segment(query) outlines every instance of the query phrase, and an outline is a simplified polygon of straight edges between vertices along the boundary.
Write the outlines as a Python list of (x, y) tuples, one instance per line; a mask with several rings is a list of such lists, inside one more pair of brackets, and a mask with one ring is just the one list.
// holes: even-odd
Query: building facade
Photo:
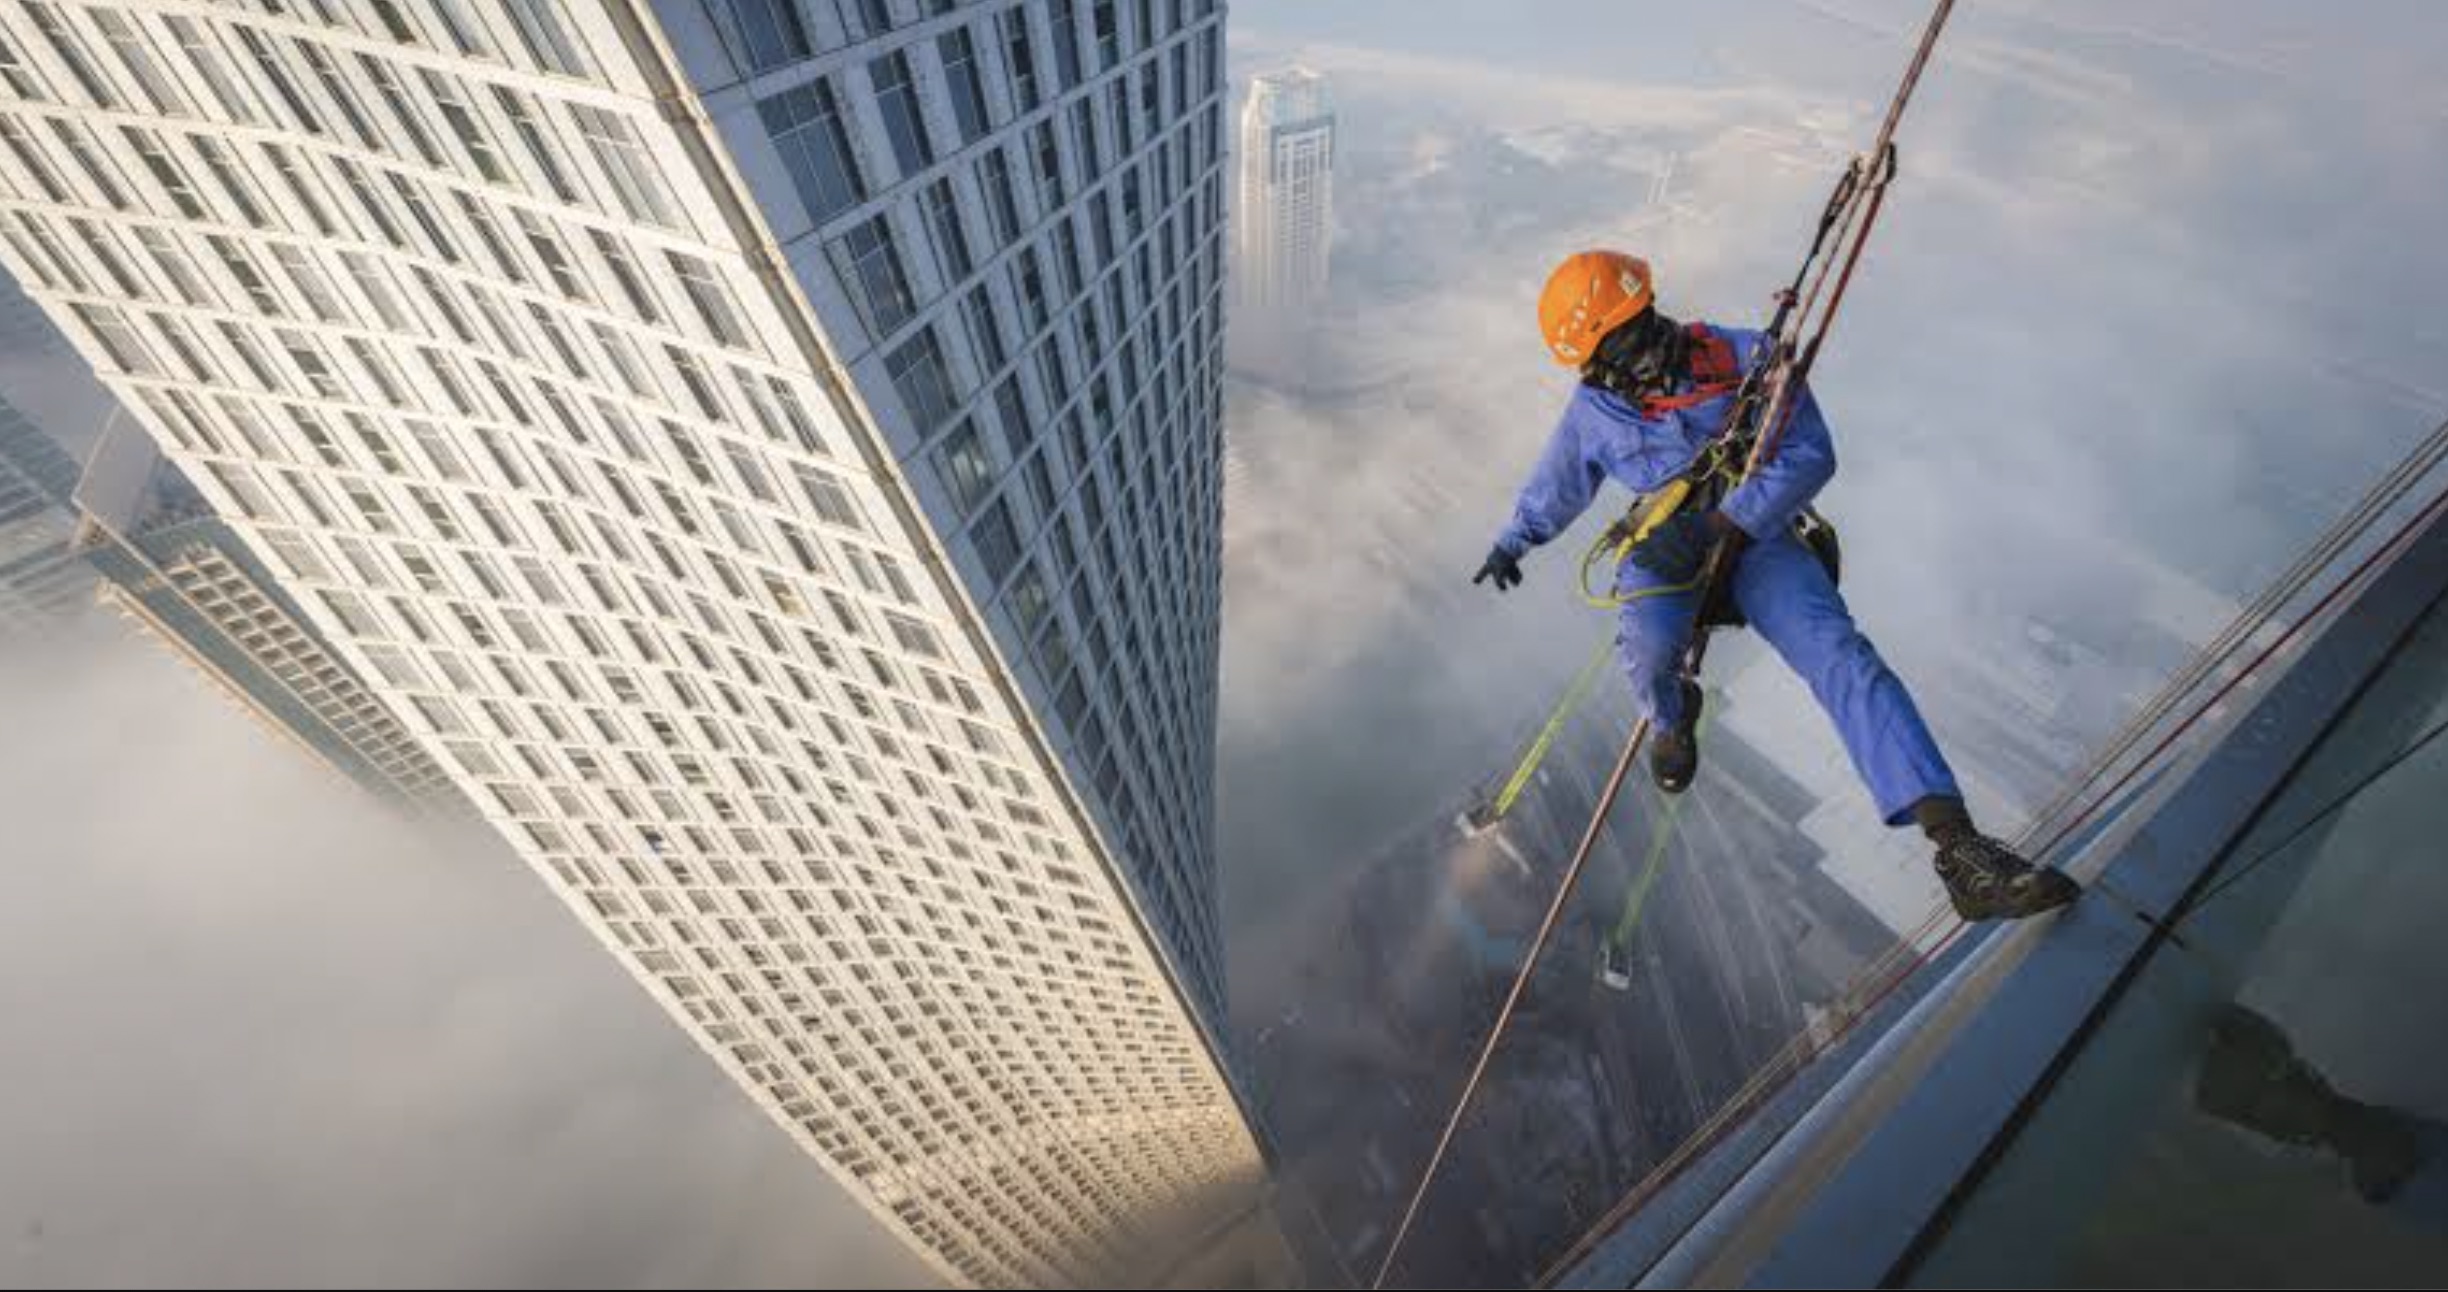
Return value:
[(75, 461), (18, 409), (0, 400), (0, 641), (40, 639), (81, 618), (94, 601), (94, 573), (73, 551), (75, 520), (67, 502), (79, 472)]
[(412, 813), (457, 816), (468, 809), (446, 770), (318, 631), (262, 564), (130, 420), (121, 417), (106, 431), (75, 490), (78, 553), (101, 577), (99, 597), (187, 662), (265, 727), (359, 787)]
[(1222, 1007), (1212, 836), (1220, 508), (1221, 6), (1212, 0), (968, 3), (869, 0), (305, 0), (262, 7), (28, 1), (0, 13), (0, 252), (318, 636), (707, 1051), (886, 1223), (957, 1281), (1054, 1284), (1125, 1279), (1262, 1169), (1209, 1026)]
[(1240, 130), (1240, 214), (1237, 270), (1243, 307), (1258, 312), (1278, 312), (1311, 303), (1324, 293), (1330, 268), (1335, 120), (1324, 77), (1304, 68), (1256, 76), (1243, 111)]

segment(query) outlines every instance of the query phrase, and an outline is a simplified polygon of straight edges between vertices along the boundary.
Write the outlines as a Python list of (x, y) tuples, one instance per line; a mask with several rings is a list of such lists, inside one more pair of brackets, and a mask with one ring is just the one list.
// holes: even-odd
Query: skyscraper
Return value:
[(1208, 1030), (1222, 1007), (1212, 834), (1220, 511), (1221, 7), (1212, 0), (1028, 0), (991, 9), (894, 0), (319, 0), (250, 11), (32, 0), (0, 12), (0, 238), (9, 262), (316, 631), (705, 1049), (881, 1218), (957, 1280), (1052, 1283), (1129, 1278), (1151, 1240), (1255, 1179), (1259, 1155)]
[(1323, 76), (1298, 68), (1255, 77), (1242, 116), (1240, 138), (1240, 217), (1237, 274), (1243, 306), (1256, 312), (1275, 312), (1316, 300), (1327, 285), (1332, 236), (1332, 203), (1335, 120)]
[(367, 791), (416, 813), (464, 814), (467, 804), (440, 763), (340, 657), (252, 553), (130, 421), (120, 416), (106, 431), (75, 492), (78, 552), (102, 577), (100, 597), (169, 647), (271, 730)]
[(0, 641), (47, 636), (85, 613), (94, 600), (94, 572), (77, 558), (72, 546), (76, 522), (67, 502), (79, 471), (74, 460), (15, 407), (0, 400)]

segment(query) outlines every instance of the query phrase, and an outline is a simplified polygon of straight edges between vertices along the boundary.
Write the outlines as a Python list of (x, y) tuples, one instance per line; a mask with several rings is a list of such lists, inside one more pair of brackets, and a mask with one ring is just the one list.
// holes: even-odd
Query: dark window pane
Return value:
[(864, 199), (865, 192), (830, 85), (818, 81), (759, 102), (759, 114), (810, 217), (821, 222)]
[(954, 409), (956, 401), (940, 346), (932, 329), (928, 327), (887, 357), (888, 374), (911, 417), (923, 433), (930, 433), (942, 424)]
[(810, 46), (793, 0), (724, 0), (714, 6), (714, 15), (738, 57), (754, 73), (810, 56)]
[(956, 29), (938, 38), (938, 49), (956, 122), (964, 143), (974, 142), (991, 127), (983, 83), (971, 36), (966, 29)]
[(939, 470), (948, 489), (964, 514), (974, 511), (992, 488), (995, 480), (995, 465), (990, 451), (970, 420), (963, 418), (950, 432), (938, 452)]
[(880, 215), (853, 227), (846, 235), (831, 245), (836, 272), (873, 336), (881, 340), (914, 315), (916, 305), (886, 218)]
[(967, 278), (975, 269), (951, 179), (941, 179), (928, 187), (922, 195), (922, 206), (946, 285), (954, 285)]
[(905, 53), (896, 50), (871, 64), (870, 72), (887, 135), (903, 174), (907, 176), (923, 169), (933, 162), (933, 151), (925, 129), (921, 105)]
[(971, 531), (972, 542), (993, 580), (999, 584), (1020, 560), (1020, 544), (1007, 500), (998, 498), (981, 516)]

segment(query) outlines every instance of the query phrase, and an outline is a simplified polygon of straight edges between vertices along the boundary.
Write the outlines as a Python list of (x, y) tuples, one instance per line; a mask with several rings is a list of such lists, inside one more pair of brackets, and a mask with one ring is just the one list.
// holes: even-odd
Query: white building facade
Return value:
[(1303, 68), (1254, 77), (1240, 125), (1240, 204), (1236, 271), (1242, 306), (1258, 313), (1279, 313), (1311, 303), (1324, 293), (1330, 269), (1335, 120), (1324, 77)]
[(996, 1284), (1126, 1280), (1164, 1234), (1256, 1183), (1260, 1156), (1202, 1018), (1221, 1016), (1211, 820), (1220, 518), (1221, 6), (1212, 0), (657, 0), (270, 0), (258, 5), (30, 0), (0, 9), (0, 254), (305, 616), (584, 921), (764, 1108), (949, 1279)]

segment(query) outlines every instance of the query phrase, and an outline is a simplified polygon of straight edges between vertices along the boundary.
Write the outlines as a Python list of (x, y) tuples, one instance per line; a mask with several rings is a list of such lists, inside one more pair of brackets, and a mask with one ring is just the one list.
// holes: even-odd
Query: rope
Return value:
[(1483, 1078), (1602, 829), (1605, 820), (1648, 733), (1649, 722), (1645, 718), (1636, 724), (1605, 784), (1603, 792), (1499, 1012), (1418, 1183), (1371, 1282), (1371, 1289), (1382, 1288), (1441, 1164)]
[(1612, 653), (1612, 642), (1602, 639), (1525, 751), (1483, 818), (1474, 816), (1472, 824), (1478, 826), (1491, 825), (1508, 814), (1542, 763), (1565, 724), (1586, 698), (1595, 680)]
[[(2448, 421), (2444, 421), (2348, 510), (2294, 564), (2239, 613), (2152, 701), (2124, 724), (2094, 763), (2103, 769), (2119, 762), (2221, 664), (2268, 623), (2382, 515), (2443, 461), (2448, 461)], [(2073, 807), (2096, 777), (2074, 780), (2033, 818), (2032, 830), (2036, 835)]]
[[(1837, 247), (1847, 247), (1843, 269), (1799, 361), (1783, 333), (1796, 301), (1790, 291), (1781, 299), (1765, 352), (1728, 415), (1727, 429), (1737, 429), (1764, 373), (1771, 397), (1743, 474), (1748, 479), (1772, 456), (1781, 438), (1791, 393), (1806, 379), (1875, 222), (1886, 187), (1895, 175), (1893, 135), (1953, 7), (1953, 0), (1939, 0), (1890, 105), (1870, 157), (1876, 169), (1866, 210), (1858, 207), (1858, 192), (1868, 167), (1858, 158), (1838, 185), (1844, 213), (1838, 218)], [(1383, 1255), (1371, 1286), (1382, 1289), (1500, 1044), (1650, 729), (1645, 718), (1631, 731), (1512, 984)], [(1723, 540), (1713, 545), (1701, 577), (1702, 605), (1695, 622), (1705, 624), (1709, 600), (1721, 586), (1732, 544)], [(1685, 676), (1696, 677), (1709, 637), (1705, 627), (1697, 627), (1685, 660)], [(1827, 237), (1829, 220), (1823, 212), (1820, 229), (1797, 281), (1808, 274)], [(1814, 306), (1829, 268), (1822, 264), (1808, 295)], [(1809, 324), (1810, 307), (1804, 307), (1802, 321)], [(1857, 209), (1860, 213), (1859, 232), (1854, 232)]]

